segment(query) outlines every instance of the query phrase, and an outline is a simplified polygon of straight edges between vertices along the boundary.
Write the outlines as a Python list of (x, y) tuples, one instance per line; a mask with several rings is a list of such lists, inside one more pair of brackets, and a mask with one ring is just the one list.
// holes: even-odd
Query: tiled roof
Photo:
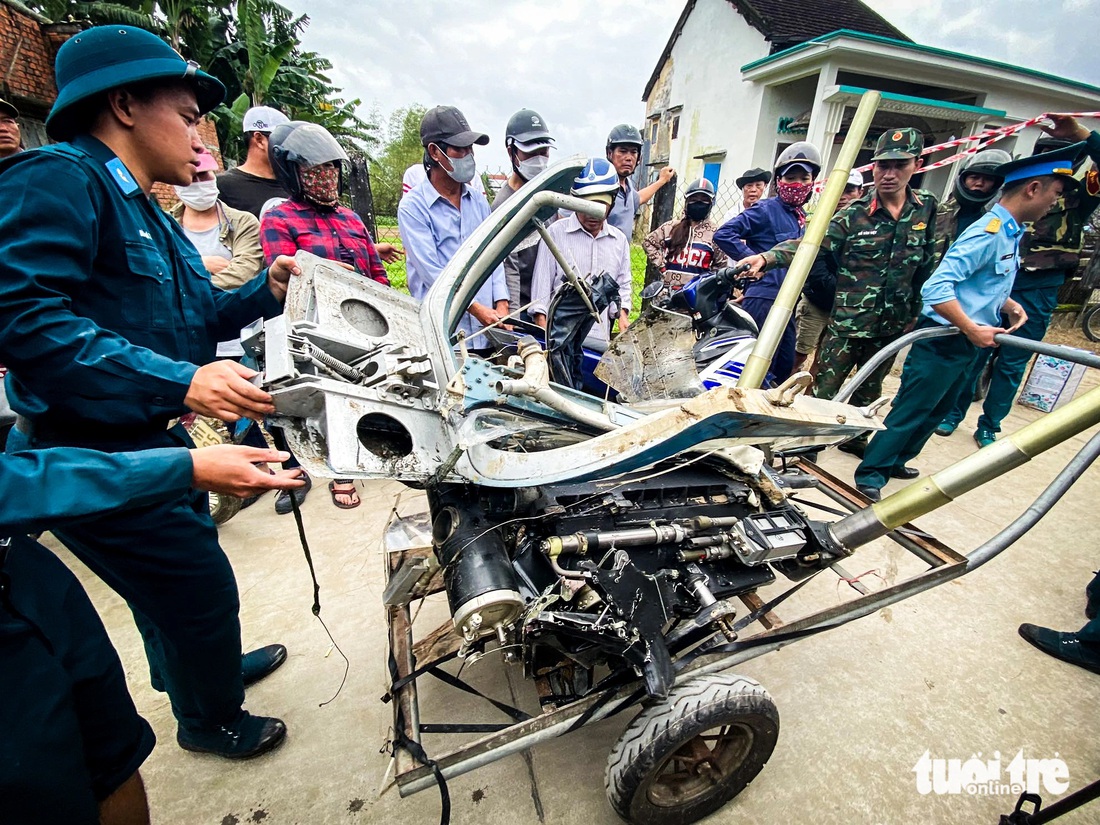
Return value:
[(911, 39), (859, 0), (764, 0), (729, 0), (747, 22), (763, 34), (772, 45), (772, 53), (840, 29), (847, 29), (909, 42)]

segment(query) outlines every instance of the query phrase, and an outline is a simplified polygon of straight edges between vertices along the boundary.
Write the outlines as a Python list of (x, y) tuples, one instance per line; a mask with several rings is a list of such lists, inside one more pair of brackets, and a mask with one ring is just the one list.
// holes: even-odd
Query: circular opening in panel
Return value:
[(375, 456), (384, 459), (393, 459), (409, 455), (413, 449), (413, 443), (410, 433), (402, 424), (392, 417), (379, 413), (372, 413), (361, 417), (357, 424), (357, 436), (360, 443)]
[(389, 330), (388, 322), (382, 312), (372, 305), (362, 300), (354, 298), (344, 299), (340, 306), (341, 314), (348, 323), (359, 332), (371, 337), (382, 337), (388, 334)]

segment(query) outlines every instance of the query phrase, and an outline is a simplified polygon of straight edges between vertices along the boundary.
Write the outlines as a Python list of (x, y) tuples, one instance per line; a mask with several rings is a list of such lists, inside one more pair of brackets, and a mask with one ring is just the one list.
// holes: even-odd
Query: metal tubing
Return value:
[(980, 485), (1028, 461), (1037, 455), (1100, 422), (1100, 388), (1095, 388), (1061, 408), (928, 477), (919, 480), (867, 508), (831, 525), (833, 537), (846, 547), (854, 548), (881, 536), (899, 526), (943, 505)]
[(1100, 455), (1100, 433), (1094, 435), (1023, 514), (1002, 531), (967, 555), (967, 572), (972, 571), (983, 565), (1017, 540), (1040, 520), (1083, 473)]
[[(1022, 516), (968, 555), (966, 564), (945, 565), (928, 571), (880, 591), (873, 592), (846, 605), (804, 618), (787, 626), (751, 638), (755, 639), (810, 628), (834, 628), (872, 613), (969, 572), (1007, 548), (1036, 523), (1100, 454), (1100, 434), (1096, 434), (1079, 452)], [(511, 727), (512, 735), (502, 744), (491, 744), (492, 739), (505, 737), (501, 734), (493, 735), (459, 751), (439, 758), (445, 778), (458, 776), (567, 732), (575, 720), (601, 697), (591, 696), (557, 712), (557, 719), (551, 723), (543, 716)], [(709, 663), (686, 669), (676, 678), (679, 683), (710, 673), (719, 672), (792, 643), (788, 640), (762, 644), (726, 655)], [(402, 797), (433, 787), (436, 781), (430, 771), (398, 787)], [(591, 721), (599, 721), (616, 708), (613, 700), (592, 715)], [(616, 692), (616, 699), (626, 698), (633, 686), (627, 686)]]
[[(959, 330), (952, 326), (939, 326), (917, 329), (900, 337), (874, 355), (853, 377), (833, 399), (839, 402), (847, 402), (861, 384), (886, 360), (907, 346), (919, 340), (937, 337), (943, 337), (959, 334)], [(1100, 369), (1100, 357), (1092, 353), (1063, 346), (1033, 341), (1009, 334), (997, 334), (994, 339), (999, 345), (1019, 348)]]
[(443, 328), (445, 336), (449, 339), (478, 290), (491, 273), (488, 267), (519, 234), (519, 230), (546, 207), (576, 211), (595, 217), (602, 217), (606, 212), (605, 205), (559, 193), (545, 190), (534, 194), (494, 237), (487, 244), (472, 262), (468, 271), (453, 283), (447, 307), (446, 323)]
[(840, 198), (881, 98), (881, 93), (870, 89), (863, 94), (838, 157), (811, 218), (778, 294), (737, 383), (740, 388), (759, 388), (762, 384), (783, 333), (790, 319)]
[(544, 223), (536, 218), (532, 220), (540, 237), (562, 269), (564, 276), (580, 295), (591, 315), (598, 319), (599, 314), (592, 302), (587, 291), (580, 283), (580, 275), (565, 257), (557, 244), (550, 235)]

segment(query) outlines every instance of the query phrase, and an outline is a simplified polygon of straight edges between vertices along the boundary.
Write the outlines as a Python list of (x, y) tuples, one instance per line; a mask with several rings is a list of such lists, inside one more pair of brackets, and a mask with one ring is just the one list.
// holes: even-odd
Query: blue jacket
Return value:
[(197, 252), (178, 225), (141, 191), (123, 164), (106, 145), (87, 135), (74, 141), (18, 154), (0, 164), (0, 277), (0, 361), (9, 366), (8, 395), (14, 411), (53, 428), (94, 424), (122, 431), (156, 429), (185, 411), (183, 401), (197, 367), (215, 359), (217, 341), (236, 337), (243, 325), (280, 314), (283, 308), (268, 289), (266, 269), (234, 293), (214, 288)]
[[(767, 251), (782, 241), (801, 237), (804, 230), (797, 217), (797, 208), (789, 206), (777, 197), (771, 197), (757, 202), (718, 229), (714, 235), (714, 242), (735, 261)], [(765, 273), (763, 277), (746, 288), (744, 296), (774, 300), (781, 286), (787, 269), (773, 269)]]

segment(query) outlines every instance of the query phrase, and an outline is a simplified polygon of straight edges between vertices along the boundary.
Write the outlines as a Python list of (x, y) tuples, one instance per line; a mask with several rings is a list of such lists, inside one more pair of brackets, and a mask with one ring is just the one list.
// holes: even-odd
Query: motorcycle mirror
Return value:
[(662, 281), (653, 281), (644, 287), (641, 293), (641, 298), (647, 300), (651, 300), (659, 296), (665, 291), (666, 287), (665, 283)]

